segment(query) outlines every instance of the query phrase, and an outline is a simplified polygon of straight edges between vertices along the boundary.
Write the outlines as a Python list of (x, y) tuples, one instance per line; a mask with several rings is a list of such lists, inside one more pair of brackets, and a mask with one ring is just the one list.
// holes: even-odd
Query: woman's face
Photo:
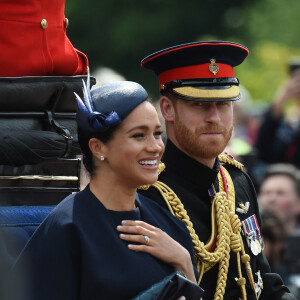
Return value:
[(157, 179), (158, 175), (158, 165), (164, 150), (164, 145), (161, 136), (162, 131), (156, 110), (149, 102), (145, 101), (139, 105), (125, 118), (120, 127), (116, 130), (112, 139), (108, 143), (104, 145), (105, 159), (109, 169), (115, 179), (121, 184), (128, 185), (136, 188), (141, 185), (154, 183)]

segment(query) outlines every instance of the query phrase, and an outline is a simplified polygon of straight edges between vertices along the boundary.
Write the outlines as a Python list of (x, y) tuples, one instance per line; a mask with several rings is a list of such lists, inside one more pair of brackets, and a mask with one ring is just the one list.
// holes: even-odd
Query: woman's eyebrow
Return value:
[[(137, 126), (132, 128), (127, 131), (127, 133), (129, 133), (133, 131), (138, 129), (142, 130), (146, 130), (149, 129), (149, 126), (143, 125), (139, 126)], [(156, 126), (156, 129), (162, 128), (161, 127), (160, 123), (159, 125)]]

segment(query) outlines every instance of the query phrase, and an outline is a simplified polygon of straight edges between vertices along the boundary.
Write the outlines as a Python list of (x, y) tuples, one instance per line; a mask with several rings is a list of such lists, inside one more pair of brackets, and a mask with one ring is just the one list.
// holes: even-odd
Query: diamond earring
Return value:
[(105, 161), (103, 160), (105, 159), (103, 155), (101, 155), (100, 158), (101, 161)]

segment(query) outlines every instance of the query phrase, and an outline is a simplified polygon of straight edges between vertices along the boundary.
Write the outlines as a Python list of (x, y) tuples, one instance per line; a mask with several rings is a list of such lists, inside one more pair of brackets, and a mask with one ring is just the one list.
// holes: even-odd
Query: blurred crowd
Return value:
[(300, 297), (300, 185), (300, 68), (295, 68), (291, 74), (290, 78), (278, 88), (269, 106), (253, 101), (245, 88), (241, 90), (242, 100), (235, 103), (235, 127), (233, 136), (226, 151), (234, 155), (234, 157), (243, 163), (246, 170), (252, 179), (258, 194), (258, 201), (261, 213), (262, 223), (262, 231), (264, 239), (264, 254), (268, 258), (272, 271), (279, 273), (296, 297)]

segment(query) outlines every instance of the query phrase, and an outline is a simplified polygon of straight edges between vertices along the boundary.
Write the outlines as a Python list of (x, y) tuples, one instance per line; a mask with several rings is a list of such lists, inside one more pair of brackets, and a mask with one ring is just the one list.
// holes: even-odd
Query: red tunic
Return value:
[(59, 75), (73, 75), (86, 74), (88, 63), (87, 55), (75, 49), (66, 35), (67, 20), (64, 15), (65, 7), (65, 0), (0, 0), (0, 77), (5, 77)]

